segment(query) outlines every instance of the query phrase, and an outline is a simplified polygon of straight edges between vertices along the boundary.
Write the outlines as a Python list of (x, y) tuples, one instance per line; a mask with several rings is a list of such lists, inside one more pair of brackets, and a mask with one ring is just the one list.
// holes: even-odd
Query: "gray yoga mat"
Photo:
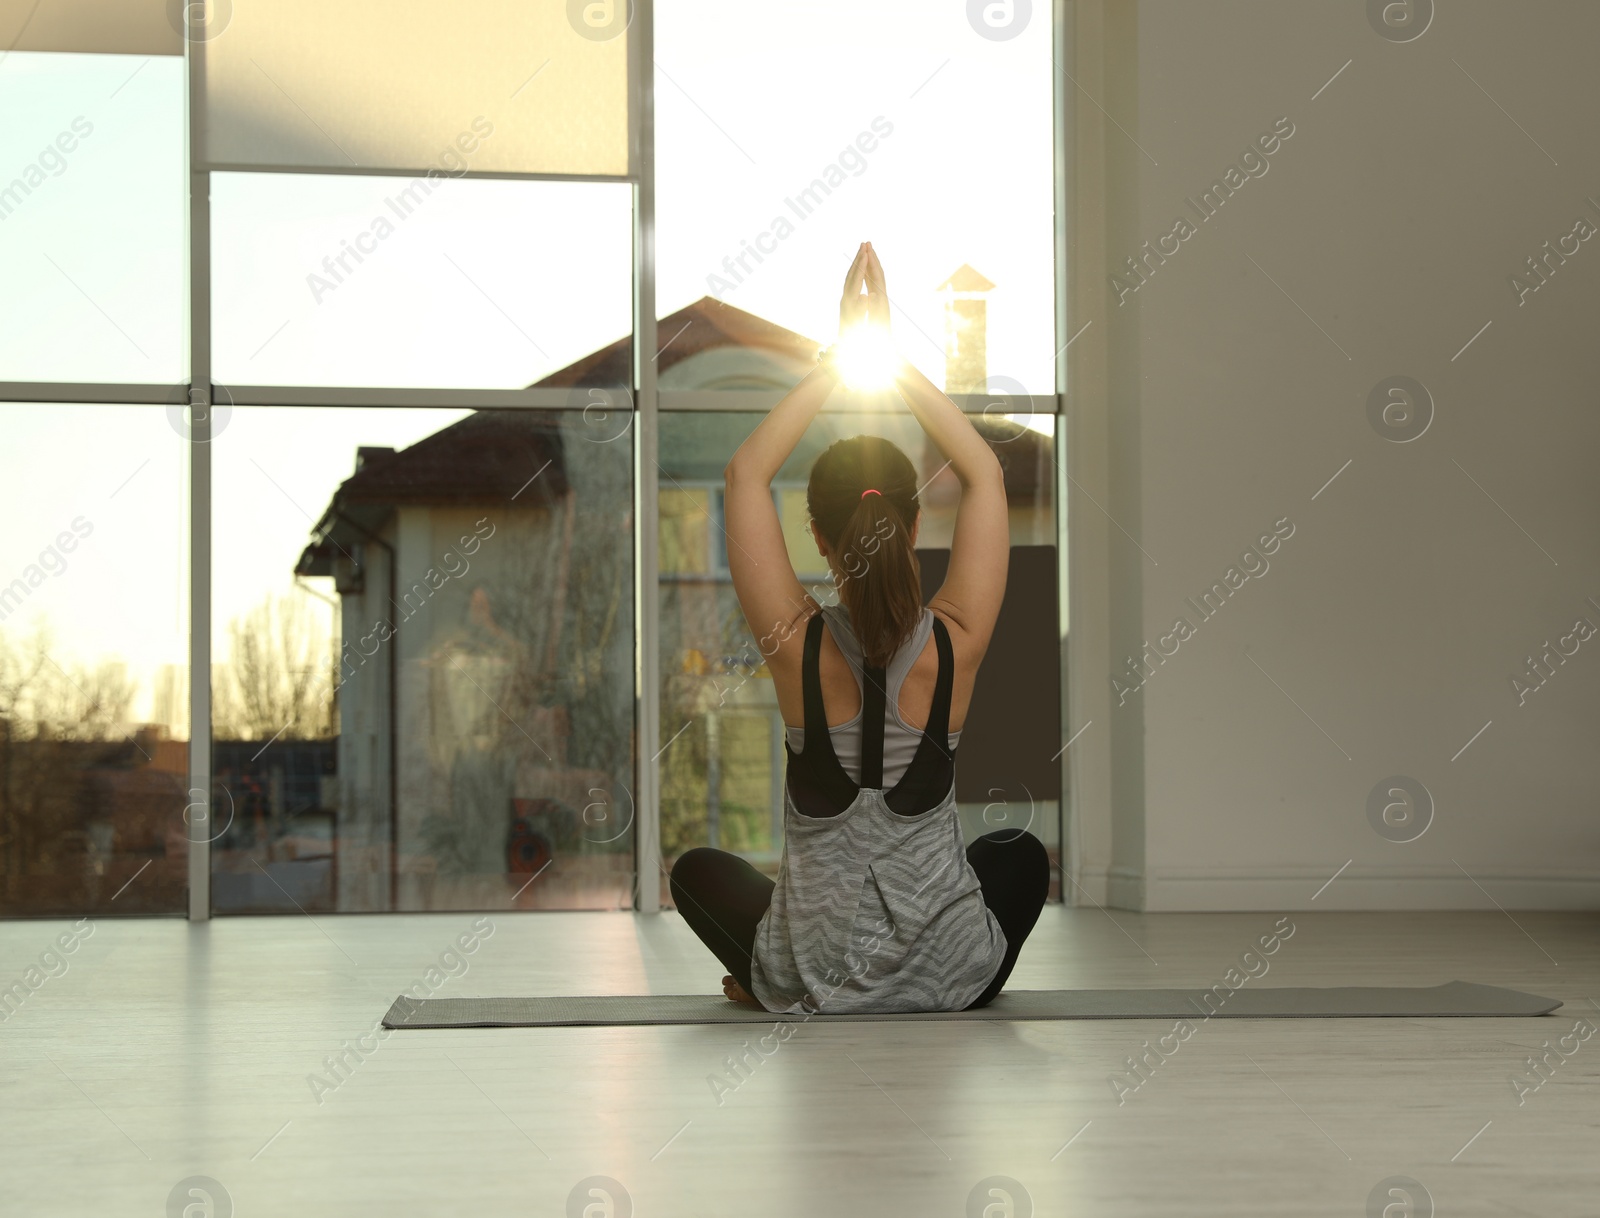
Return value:
[[(814, 1015), (817, 1022), (964, 1020), (1168, 1019), (1243, 1018), (1436, 1017), (1523, 1017), (1545, 1015), (1562, 1005), (1561, 1001), (1500, 987), (1457, 981), (1428, 988), (1358, 987), (1261, 987), (1236, 990), (1170, 989), (1003, 991), (989, 1006), (975, 1011)], [(782, 1016), (748, 1008), (714, 995), (660, 995), (444, 998), (417, 1000), (401, 995), (382, 1020), (387, 1028), (652, 1025), (793, 1022), (807, 1018), (802, 1015)]]

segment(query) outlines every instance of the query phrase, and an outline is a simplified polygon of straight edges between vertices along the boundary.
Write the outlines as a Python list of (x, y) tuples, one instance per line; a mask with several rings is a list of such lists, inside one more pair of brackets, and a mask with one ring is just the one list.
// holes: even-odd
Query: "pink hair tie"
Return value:
[(869, 494), (882, 496), (879, 490), (872, 488), (868, 488), (862, 492), (862, 498), (865, 498)]

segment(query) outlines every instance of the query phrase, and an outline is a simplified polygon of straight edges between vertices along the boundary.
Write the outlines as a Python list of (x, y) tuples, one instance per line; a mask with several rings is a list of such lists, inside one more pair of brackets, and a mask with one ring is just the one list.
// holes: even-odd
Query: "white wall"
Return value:
[[(1075, 182), (1072, 329), (1094, 323), (1072, 350), (1074, 729), (1096, 718), (1074, 751), (1080, 876), (1093, 899), (1149, 909), (1596, 907), (1600, 892), (1600, 634), (1583, 645), (1521, 706), (1510, 684), (1528, 656), (1584, 618), (1600, 628), (1599, 484), (1600, 232), (1520, 304), (1508, 278), (1583, 216), (1600, 230), (1600, 127), (1593, 98), (1600, 4), (1451, 0), (1413, 42), (1385, 41), (1361, 4), (1088, 0), (1070, 7)], [(1368, 791), (1396, 773), (1419, 779), (1437, 804), (1431, 826), (1413, 842), (1387, 841), (1367, 821)], [(1383, 437), (1368, 420), (1369, 391), (1394, 374), (1420, 380), (1435, 402), (1432, 426), (1407, 444)], [(1237, 564), (1242, 549), (1286, 517), (1294, 534), (1210, 621), (1184, 603)], [(1295, 132), (1210, 220), (1188, 207), (1256, 137), (1287, 116)], [(1182, 216), (1198, 230), (1121, 305), (1107, 273)], [(1195, 631), (1120, 707), (1109, 683), (1128, 654), (1184, 616)]]

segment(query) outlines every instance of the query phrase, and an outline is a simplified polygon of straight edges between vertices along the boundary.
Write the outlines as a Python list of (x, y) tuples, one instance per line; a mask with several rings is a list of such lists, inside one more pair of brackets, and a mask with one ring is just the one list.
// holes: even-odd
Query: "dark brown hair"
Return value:
[(912, 634), (922, 613), (920, 570), (910, 535), (919, 513), (916, 472), (911, 460), (887, 438), (860, 435), (833, 443), (813, 464), (807, 490), (808, 511), (833, 554), (842, 604), (846, 605), (867, 666), (882, 669)]

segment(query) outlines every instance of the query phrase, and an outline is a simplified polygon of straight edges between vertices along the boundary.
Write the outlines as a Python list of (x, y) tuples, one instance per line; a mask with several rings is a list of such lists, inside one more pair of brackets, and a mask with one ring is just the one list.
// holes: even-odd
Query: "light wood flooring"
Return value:
[[(761, 1056), (758, 1026), (410, 1031), (377, 1041), (371, 1031), (396, 993), (424, 981), (476, 915), (231, 918), (196, 927), (177, 920), (103, 920), (0, 1027), (0, 1213), (58, 1218), (165, 1215), (173, 1187), (191, 1175), (219, 1181), (238, 1216), (462, 1215), (470, 1218), (879, 1215), (1098, 1216), (1368, 1215), (1371, 1192), (1390, 1176), (1419, 1181), (1439, 1215), (1594, 1216), (1600, 1208), (1600, 1041), (1569, 1037), (1579, 1019), (1600, 1025), (1600, 915), (1476, 913), (1289, 913), (1295, 929), (1252, 985), (1427, 984), (1462, 978), (1559, 996), (1568, 1005), (1543, 1020), (1213, 1020), (1176, 1045), (1135, 1092), (1124, 1062), (1172, 1030), (1168, 1021), (802, 1025)], [(487, 915), (493, 930), (439, 995), (717, 991), (721, 970), (675, 914), (505, 912)], [(1048, 907), (1011, 981), (1018, 988), (1211, 985), (1274, 925), (1277, 914), (1140, 914)], [(21, 979), (71, 922), (0, 923), (0, 987)], [(1512, 1082), (1550, 1044), (1548, 1080), (1520, 1097)], [(575, 1185), (593, 1175), (618, 1181), (629, 1199), (590, 1194), (568, 1207)], [(325, 1061), (365, 1036), (368, 1049), (338, 1077)], [(997, 1175), (1015, 1195), (968, 1200), (979, 1181)], [(1429, 1213), (1420, 1194), (1388, 1218)], [(743, 1080), (725, 1064), (750, 1042)]]

